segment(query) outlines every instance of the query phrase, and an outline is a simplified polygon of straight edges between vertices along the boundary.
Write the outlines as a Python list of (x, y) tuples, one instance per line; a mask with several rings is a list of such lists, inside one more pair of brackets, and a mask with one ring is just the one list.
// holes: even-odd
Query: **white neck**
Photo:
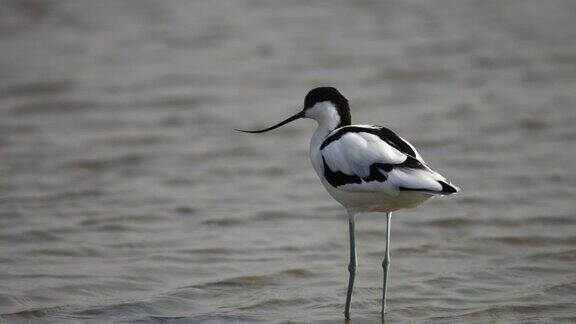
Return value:
[(306, 111), (306, 117), (313, 119), (317, 121), (318, 125), (312, 137), (310, 145), (311, 152), (314, 150), (318, 150), (323, 141), (327, 136), (330, 132), (337, 128), (340, 122), (340, 117), (336, 108), (331, 102), (327, 101), (318, 103), (311, 108)]
[(322, 174), (323, 168), (322, 157), (320, 151), (320, 147), (325, 139), (333, 130), (337, 128), (340, 123), (340, 117), (336, 108), (331, 102), (321, 102), (306, 110), (306, 117), (316, 120), (318, 125), (311, 139), (310, 146), (310, 157), (313, 167), (322, 180), (323, 178)]

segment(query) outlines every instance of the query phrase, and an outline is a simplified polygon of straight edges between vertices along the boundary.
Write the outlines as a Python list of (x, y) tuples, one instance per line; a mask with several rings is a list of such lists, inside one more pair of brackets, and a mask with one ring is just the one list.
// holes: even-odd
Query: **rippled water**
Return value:
[[(351, 100), (354, 122), (385, 124), (416, 144), (428, 163), (463, 188), (461, 194), (433, 201), (414, 210), (397, 212), (393, 219), (389, 323), (575, 322), (576, 316), (576, 4), (572, 1), (476, 1), (472, 0), (324, 1), (66, 1), (14, 0), (0, 2), (0, 321), (15, 322), (321, 323), (342, 322), (347, 276), (347, 224), (343, 210), (325, 193), (308, 162), (308, 143), (314, 124), (303, 121), (262, 136), (234, 133), (233, 128), (257, 128), (280, 120), (298, 110), (308, 89), (320, 85), (336, 85)], [(353, 323), (378, 323), (385, 222), (380, 214), (362, 215), (358, 220), (359, 270), (352, 309)]]

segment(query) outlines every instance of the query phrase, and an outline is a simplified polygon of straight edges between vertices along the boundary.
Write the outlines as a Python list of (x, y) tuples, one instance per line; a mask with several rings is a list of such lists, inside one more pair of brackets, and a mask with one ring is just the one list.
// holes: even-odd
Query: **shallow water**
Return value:
[[(456, 196), (437, 199), (418, 208), (394, 213), (392, 228), (392, 254), (387, 321), (394, 323), (576, 322), (576, 90), (576, 6), (573, 1), (480, 1), (444, 0), (275, 2), (253, 1), (12, 1), (0, 2), (0, 321), (51, 323), (75, 322), (250, 323), (341, 323), (347, 278), (347, 224), (343, 210), (325, 193), (308, 162), (308, 141), (314, 125), (306, 120), (261, 136), (235, 133), (232, 128), (255, 128), (271, 124), (297, 111), (310, 87), (335, 84), (351, 100), (354, 122), (387, 125), (414, 143), (428, 163), (464, 189)], [(382, 215), (368, 214), (358, 219), (359, 272), (352, 307), (353, 323), (379, 323), (379, 305), (385, 225)]]

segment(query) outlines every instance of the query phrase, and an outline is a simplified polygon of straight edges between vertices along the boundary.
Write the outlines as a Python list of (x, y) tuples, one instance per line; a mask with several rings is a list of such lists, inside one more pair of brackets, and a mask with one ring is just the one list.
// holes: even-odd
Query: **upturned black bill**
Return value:
[(304, 111), (302, 111), (298, 113), (279, 123), (275, 125), (265, 129), (252, 131), (235, 129), (239, 131), (247, 133), (261, 133), (269, 131), (274, 129), (291, 122), (300, 118), (304, 117)]

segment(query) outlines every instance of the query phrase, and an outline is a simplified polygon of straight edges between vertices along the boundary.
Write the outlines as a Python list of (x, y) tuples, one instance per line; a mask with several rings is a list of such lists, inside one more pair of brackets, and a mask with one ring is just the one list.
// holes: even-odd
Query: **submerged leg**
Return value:
[(356, 271), (357, 259), (356, 255), (355, 242), (355, 216), (353, 212), (348, 211), (349, 225), (349, 241), (350, 253), (350, 262), (348, 267), (349, 273), (349, 280), (347, 294), (345, 309), (345, 318), (350, 320), (350, 308), (352, 293)]
[(384, 259), (382, 263), (383, 271), (383, 289), (382, 308), (381, 312), (382, 316), (384, 316), (386, 305), (387, 278), (389, 270), (390, 262), (390, 240), (391, 220), (392, 215), (389, 211), (386, 215), (387, 220), (386, 237), (386, 250)]

